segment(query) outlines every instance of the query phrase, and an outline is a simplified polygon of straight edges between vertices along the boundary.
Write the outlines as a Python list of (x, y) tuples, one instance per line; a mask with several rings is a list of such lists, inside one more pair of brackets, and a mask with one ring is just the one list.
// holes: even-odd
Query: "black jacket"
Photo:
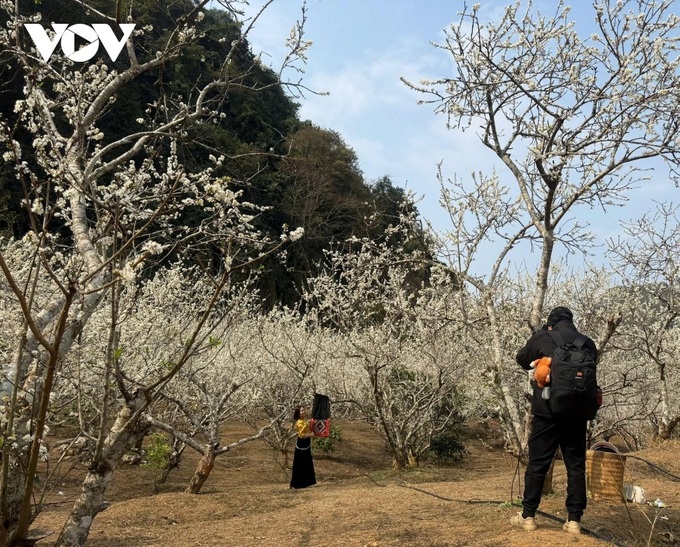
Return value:
[[(534, 333), (526, 343), (524, 347), (520, 349), (516, 357), (517, 362), (524, 370), (531, 370), (531, 362), (539, 358), (552, 355), (557, 345), (546, 329), (542, 329)], [(532, 405), (532, 412), (534, 415), (549, 416), (553, 416), (549, 408), (546, 401), (541, 396), (541, 390), (534, 382), (533, 386)], [(559, 322), (552, 328), (561, 335), (565, 343), (569, 343), (573, 342), (579, 333), (573, 323), (569, 321), (564, 320)], [(583, 348), (591, 354), (596, 363), (598, 354), (596, 346), (592, 339), (587, 338)]]

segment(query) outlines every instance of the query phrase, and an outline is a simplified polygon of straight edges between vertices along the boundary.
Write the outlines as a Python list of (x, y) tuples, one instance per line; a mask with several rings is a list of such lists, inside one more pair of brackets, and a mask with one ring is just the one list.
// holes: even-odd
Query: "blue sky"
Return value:
[[(304, 83), (313, 90), (330, 92), (326, 97), (307, 93), (301, 100), (300, 116), (322, 127), (337, 131), (356, 153), (365, 178), (369, 182), (388, 174), (396, 185), (412, 190), (421, 200), (418, 205), (422, 216), (440, 231), (449, 227), (446, 215), (439, 205), (439, 184), (436, 177), (438, 163), (442, 162), (444, 177), (467, 177), (474, 171), (490, 172), (493, 165), (503, 176), (504, 169), (492, 154), (482, 146), (473, 131), (464, 132), (447, 130), (445, 116), (434, 114), (432, 105), (417, 105), (421, 96), (404, 85), (400, 76), (413, 82), (450, 75), (450, 63), (446, 53), (432, 46), (431, 42), (440, 43), (444, 36), (443, 30), (457, 19), (456, 15), (463, 5), (462, 0), (308, 0), (305, 38), (313, 41), (305, 68)], [(276, 68), (284, 49), (284, 43), (292, 26), (300, 17), (301, 0), (275, 0), (261, 17), (249, 38), (254, 53), (263, 52), (263, 62)], [(666, 180), (666, 170), (662, 170), (658, 180), (631, 194), (627, 206), (609, 211), (605, 216), (600, 210), (593, 213), (592, 226), (600, 241), (619, 232), (618, 221), (635, 218), (653, 207), (653, 200), (679, 200), (680, 191)], [(578, 0), (572, 13), (585, 29), (592, 24), (592, 8), (589, 2)], [(482, 13), (489, 19), (497, 21), (508, 1), (480, 1)], [(547, 13), (553, 13), (557, 0), (540, 0), (533, 2)], [(250, 12), (262, 4), (261, 0), (250, 0)], [(513, 260), (519, 264), (529, 257), (515, 256)]]

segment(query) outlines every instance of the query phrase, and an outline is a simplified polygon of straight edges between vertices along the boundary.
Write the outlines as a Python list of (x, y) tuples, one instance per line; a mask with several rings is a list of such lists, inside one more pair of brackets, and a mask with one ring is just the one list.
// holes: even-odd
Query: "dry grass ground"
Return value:
[[(318, 485), (295, 492), (288, 488), (289, 476), (263, 442), (255, 441), (221, 457), (199, 496), (183, 493), (196, 463), (195, 455), (187, 455), (180, 468), (154, 494), (154, 471), (140, 466), (123, 466), (117, 471), (107, 497), (110, 507), (96, 518), (87, 544), (93, 547), (286, 546), (406, 546), (410, 547), (507, 546), (528, 547), (625, 545), (629, 547), (680, 545), (680, 483), (639, 461), (628, 459), (624, 480), (644, 487), (648, 500), (659, 498), (668, 506), (663, 509), (614, 501), (590, 501), (582, 525), (612, 542), (586, 535), (572, 537), (561, 530), (561, 523), (539, 515), (539, 529), (533, 533), (512, 529), (508, 520), (517, 509), (504, 503), (517, 496), (523, 471), (512, 458), (502, 451), (499, 434), (490, 427), (479, 427), (469, 431), (466, 443), (468, 452), (462, 462), (449, 466), (427, 464), (399, 474), (391, 469), (391, 461), (377, 433), (364, 423), (339, 423), (344, 438), (332, 454), (314, 453)], [(58, 486), (59, 490), (33, 527), (55, 532), (37, 544), (44, 547), (52, 545), (78, 490), (78, 472)], [(680, 440), (635, 454), (676, 475), (680, 475)], [(566, 478), (563, 466), (559, 462), (554, 471), (554, 493), (545, 498), (540, 509), (563, 519)], [(234, 424), (226, 428), (231, 440), (245, 430)]]

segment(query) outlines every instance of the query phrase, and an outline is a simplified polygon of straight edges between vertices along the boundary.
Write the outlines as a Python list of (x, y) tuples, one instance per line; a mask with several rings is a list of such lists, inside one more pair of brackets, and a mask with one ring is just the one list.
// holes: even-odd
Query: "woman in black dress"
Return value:
[(297, 434), (295, 449), (292, 468), (292, 475), (290, 484), (290, 488), (298, 489), (307, 487), (316, 484), (315, 474), (311, 451), (311, 439), (313, 436), (309, 422), (305, 419), (306, 415), (306, 411), (303, 406), (299, 406), (295, 409), (293, 417)]

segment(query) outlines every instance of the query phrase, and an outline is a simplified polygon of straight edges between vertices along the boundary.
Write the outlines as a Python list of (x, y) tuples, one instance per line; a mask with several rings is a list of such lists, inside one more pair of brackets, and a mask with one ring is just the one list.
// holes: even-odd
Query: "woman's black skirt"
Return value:
[(290, 488), (304, 488), (316, 484), (315, 474), (311, 451), (311, 438), (297, 438), (292, 467), (292, 475), (290, 484)]

